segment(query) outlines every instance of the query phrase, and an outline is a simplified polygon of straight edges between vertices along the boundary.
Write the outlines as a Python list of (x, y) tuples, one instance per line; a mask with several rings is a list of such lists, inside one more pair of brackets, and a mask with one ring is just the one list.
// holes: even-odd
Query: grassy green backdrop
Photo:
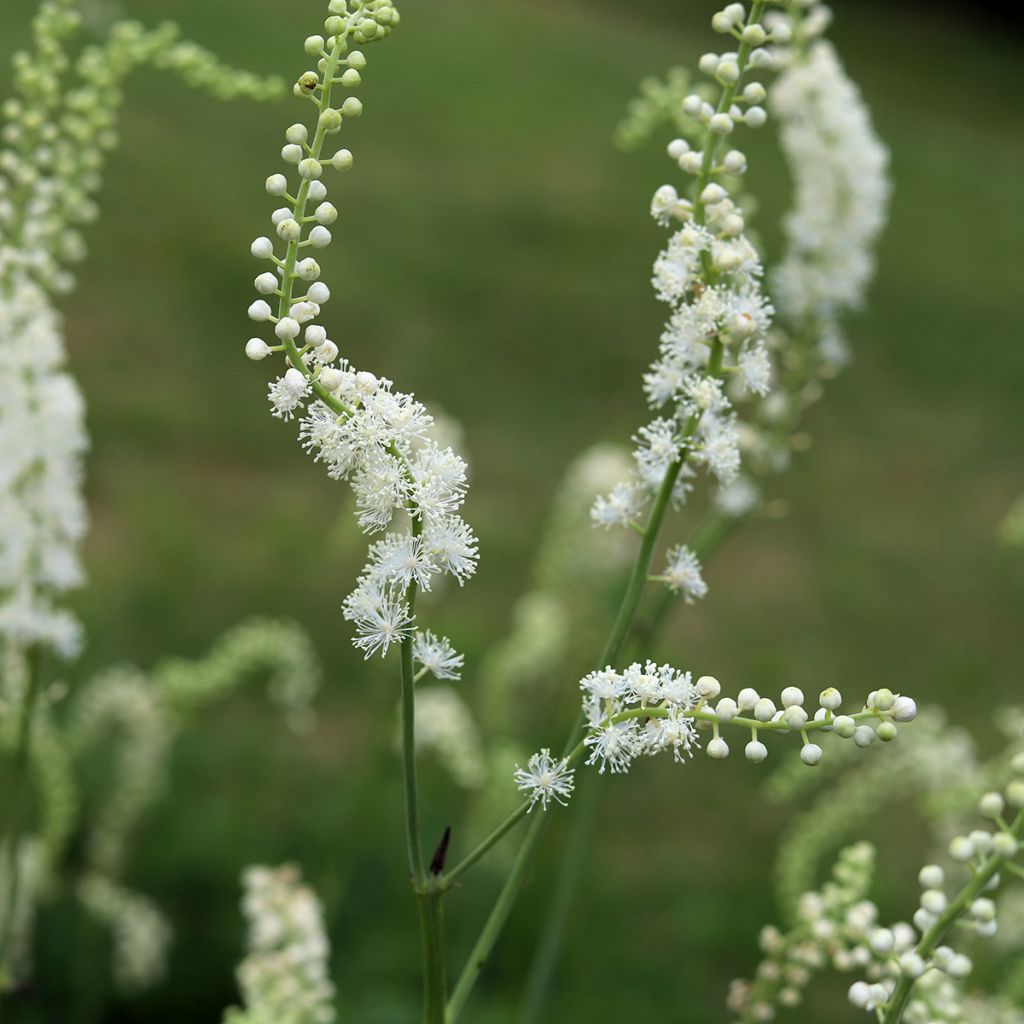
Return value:
[[(18, 1005), (19, 1021), (212, 1021), (233, 995), (231, 970), (240, 942), (236, 873), (247, 862), (299, 859), (328, 902), (346, 1022), (396, 1024), (416, 1019), (416, 920), (403, 883), (399, 792), (385, 743), (396, 695), (392, 674), (354, 659), (338, 606), (363, 558), (363, 543), (338, 523), (348, 495), (298, 452), (290, 429), (266, 415), (265, 369), (242, 358), (254, 265), (247, 248), (271, 208), (262, 188), (296, 108), (224, 107), (147, 72), (134, 79), (87, 266), (67, 309), (72, 362), (89, 399), (90, 587), (76, 598), (90, 644), (73, 677), (120, 660), (146, 665), (166, 653), (199, 654), (229, 625), (254, 612), (294, 616), (311, 630), (328, 672), (319, 731), (301, 742), (286, 734), (258, 698), (236, 698), (199, 722), (176, 754), (174, 795), (149, 822), (131, 880), (167, 907), (180, 934), (167, 987), (134, 1003), (76, 996), (67, 924), (47, 917), (37, 990)], [(646, 214), (650, 192), (672, 172), (659, 146), (626, 158), (611, 147), (611, 131), (640, 79), (713, 47), (706, 4), (412, 0), (388, 45), (372, 48), (363, 93), (367, 113), (347, 137), (358, 163), (340, 187), (341, 230), (323, 264), (335, 295), (328, 320), (346, 355), (441, 405), (463, 423), (475, 474), (467, 512), (482, 540), (480, 576), (436, 608), (434, 621), (467, 652), (466, 695), (483, 652), (504, 631), (550, 497), (568, 460), (594, 439), (625, 440), (644, 415), (638, 379), (654, 348), (663, 312), (648, 288), (649, 266), (663, 235)], [(894, 151), (895, 200), (870, 309), (853, 327), (857, 358), (810, 420), (816, 444), (776, 486), (791, 514), (747, 526), (709, 568), (710, 598), (674, 621), (663, 650), (738, 687), (753, 679), (862, 692), (884, 684), (948, 706), (983, 734), (996, 704), (1018, 694), (1024, 564), (995, 544), (996, 523), (1023, 485), (1020, 415), (1021, 116), (1018, 41), (958, 17), (861, 2), (841, 9), (834, 35)], [(758, 795), (756, 770), (700, 761), (682, 770), (655, 764), (610, 785), (548, 1020), (722, 1022), (728, 980), (753, 968), (755, 929), (773, 913), (765, 852), (783, 824)], [(322, 0), (133, 0), (122, 9), (147, 20), (173, 15), (193, 37), (240, 65), (294, 76), (306, 67), (300, 43), (321, 16)], [(507, 1022), (537, 933), (533, 914), (518, 912), (468, 1019)], [(744, 142), (766, 211), (781, 210), (787, 183), (768, 132)], [(482, 878), (451, 900), (454, 955), (468, 949), (493, 884)], [(877, 832), (898, 848), (888, 886), (907, 881), (919, 850), (891, 821)], [(427, 774), (428, 832), (457, 812), (442, 778)], [(29, 11), (4, 7), (2, 51), (22, 39)], [(529, 907), (542, 905), (555, 862), (548, 856), (531, 882)], [(530, 740), (556, 742), (566, 726), (557, 721)], [(777, 239), (767, 214), (759, 222), (771, 247)]]

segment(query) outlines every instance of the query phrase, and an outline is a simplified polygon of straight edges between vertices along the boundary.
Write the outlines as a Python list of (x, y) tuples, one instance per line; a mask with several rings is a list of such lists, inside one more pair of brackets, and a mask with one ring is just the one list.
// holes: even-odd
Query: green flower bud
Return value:
[(318, 123), (328, 133), (333, 134), (339, 131), (342, 125), (343, 119), (340, 111), (332, 108), (328, 108), (321, 113)]

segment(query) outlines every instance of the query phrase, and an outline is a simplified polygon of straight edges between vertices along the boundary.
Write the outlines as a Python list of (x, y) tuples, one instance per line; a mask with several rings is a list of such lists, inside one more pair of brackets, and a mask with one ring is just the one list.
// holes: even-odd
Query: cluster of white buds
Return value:
[[(772, 387), (772, 363), (764, 341), (774, 311), (761, 290), (762, 264), (748, 236), (742, 211), (729, 190), (746, 170), (745, 154), (723, 144), (740, 122), (754, 128), (764, 123), (766, 89), (760, 82), (743, 82), (748, 69), (770, 66), (769, 34), (760, 23), (764, 4), (755, 4), (749, 16), (742, 4), (731, 4), (714, 16), (715, 29), (735, 35), (740, 44), (736, 53), (704, 55), (700, 68), (721, 87), (717, 107), (694, 91), (682, 101), (682, 113), (693, 120), (703, 141), (698, 146), (678, 137), (668, 146), (668, 155), (685, 172), (696, 176), (690, 198), (682, 196), (673, 185), (663, 185), (654, 195), (650, 212), (662, 226), (677, 222), (677, 228), (655, 262), (652, 282), (658, 297), (670, 305), (672, 312), (661, 336), (660, 355), (643, 379), (648, 401), (661, 415), (637, 433), (634, 477), (597, 500), (591, 513), (595, 525), (637, 525), (646, 502), (672, 479), (672, 502), (682, 504), (693, 485), (694, 465), (702, 465), (725, 487), (735, 481), (740, 467), (741, 431), (733, 402), (744, 395), (765, 396)], [(702, 580), (687, 596), (700, 597), (704, 589)]]
[[(981, 797), (977, 811), (993, 824), (952, 838), (947, 851), (952, 861), (969, 869), (970, 879), (950, 896), (946, 870), (938, 864), (925, 865), (918, 878), (922, 891), (911, 925), (904, 922), (887, 928), (876, 925), (876, 907), (858, 950), (857, 964), (864, 967), (867, 978), (856, 982), (848, 989), (851, 1004), (880, 1015), (880, 1019), (897, 1020), (903, 1011), (911, 1022), (934, 1020), (928, 993), (939, 991), (948, 1008), (963, 998), (960, 984), (971, 974), (973, 964), (968, 956), (945, 943), (956, 923), (982, 938), (991, 938), (997, 931), (996, 905), (991, 895), (999, 887), (1003, 874), (1021, 870), (1015, 859), (1021, 851), (1021, 838), (1024, 833), (1024, 754), (1017, 754), (1011, 767), (1017, 776), (1002, 792), (988, 792)], [(964, 1019), (958, 1015), (944, 1019)]]
[(866, 898), (871, 884), (875, 860), (875, 849), (863, 841), (841, 851), (834, 866), (831, 879), (820, 890), (805, 893), (799, 902), (794, 926), (785, 933), (770, 925), (762, 929), (759, 942), (764, 957), (753, 980), (735, 980), (730, 987), (728, 1006), (744, 1024), (760, 1024), (775, 1018), (777, 1007), (792, 1008), (802, 1001), (804, 991), (814, 975), (828, 966), (846, 965), (862, 935), (865, 920), (875, 916)]
[[(296, 83), (295, 94), (307, 98), (317, 110), (315, 126), (296, 123), (286, 130), (282, 156), (286, 171), (267, 178), (266, 192), (287, 203), (272, 213), (273, 237), (263, 236), (252, 242), (251, 253), (272, 266), (254, 279), (260, 296), (248, 309), (252, 321), (273, 324), (274, 343), (255, 337), (246, 344), (246, 354), (255, 361), (281, 352), (288, 368), (268, 388), (273, 416), (287, 420), (300, 415), (300, 441), (315, 460), (324, 463), (331, 478), (348, 480), (356, 496), (359, 523), (368, 534), (384, 532), (404, 513), (409, 527), (390, 532), (371, 546), (369, 561), (356, 588), (344, 603), (344, 615), (356, 625), (356, 645), (367, 657), (416, 636), (413, 611), (415, 592), (430, 589), (434, 576), (447, 573), (462, 582), (476, 570), (477, 541), (459, 513), (466, 491), (466, 464), (451, 448), (442, 448), (431, 437), (432, 418), (414, 396), (393, 390), (392, 382), (351, 366), (317, 320), (332, 294), (312, 253), (328, 247), (339, 211), (329, 200), (324, 173), (349, 170), (354, 160), (349, 149), (337, 148), (328, 158), (324, 149), (346, 120), (361, 115), (363, 103), (351, 93), (338, 106), (333, 96), (338, 87), (351, 91), (359, 87), (367, 61), (362, 51), (350, 49), (350, 41), (364, 43), (387, 36), (399, 19), (396, 10), (383, 0), (330, 0), (325, 32), (306, 39), (306, 53), (318, 59), (317, 70), (305, 72)], [(424, 635), (416, 640), (417, 658), (422, 666), (448, 679), (462, 662), (445, 641)]]
[(804, 707), (804, 694), (793, 685), (782, 690), (780, 705), (749, 687), (741, 690), (736, 698), (722, 696), (719, 680), (705, 675), (694, 681), (691, 673), (649, 661), (634, 663), (621, 672), (609, 667), (589, 673), (580, 682), (586, 733), (576, 749), (557, 762), (544, 750), (531, 761), (526, 770), (516, 769), (515, 784), (533, 803), (570, 795), (573, 764), (586, 754), (586, 763), (612, 773), (627, 773), (636, 759), (671, 750), (676, 761), (683, 763), (702, 747), (701, 730), (712, 732), (704, 748), (708, 756), (719, 761), (729, 756), (731, 748), (720, 732), (725, 725), (751, 732), (743, 752), (748, 760), (760, 764), (769, 754), (763, 737), (772, 733), (800, 735), (800, 759), (810, 767), (821, 763), (824, 749), (811, 738), (818, 732), (850, 738), (863, 749), (879, 738), (892, 741), (897, 733), (896, 722), (911, 722), (917, 713), (913, 699), (882, 690), (871, 692), (862, 709), (852, 714), (836, 714), (842, 703), (841, 693), (832, 686), (821, 692), (813, 718)]
[(297, 869), (287, 865), (279, 868), (253, 867), (245, 871), (243, 909), (248, 922), (248, 954), (236, 972), (246, 1010), (228, 1010), (224, 1024), (330, 1024), (335, 1020), (334, 991), (328, 972), (329, 947), (324, 928), (320, 904), (314, 892), (302, 883)]

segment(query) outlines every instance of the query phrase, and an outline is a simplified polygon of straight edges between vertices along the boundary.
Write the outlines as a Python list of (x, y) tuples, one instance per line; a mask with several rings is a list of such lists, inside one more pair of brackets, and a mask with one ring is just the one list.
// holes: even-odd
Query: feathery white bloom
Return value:
[(568, 765), (567, 758), (555, 759), (547, 747), (530, 756), (526, 769), (521, 769), (517, 763), (513, 778), (518, 789), (526, 794), (529, 800), (531, 811), (539, 801), (542, 810), (547, 810), (549, 802), (553, 800), (565, 806), (574, 789), (574, 771)]
[(691, 603), (696, 599), (701, 599), (706, 595), (708, 588), (703, 578), (701, 564), (694, 552), (684, 545), (677, 545), (668, 551), (666, 568), (663, 575), (669, 588), (684, 595), (687, 603)]
[(445, 637), (439, 637), (428, 630), (416, 633), (413, 644), (413, 658), (417, 662), (437, 679), (446, 680), (460, 680), (465, 657), (454, 650), (449, 639)]

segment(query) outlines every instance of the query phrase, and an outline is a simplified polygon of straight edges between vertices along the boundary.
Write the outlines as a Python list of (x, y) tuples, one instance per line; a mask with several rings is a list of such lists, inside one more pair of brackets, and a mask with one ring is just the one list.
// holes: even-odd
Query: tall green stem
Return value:
[(564, 854), (542, 934), (532, 961), (527, 980), (520, 1024), (532, 1024), (541, 1019), (541, 1014), (560, 953), (575, 893), (579, 885), (599, 810), (602, 792), (598, 779), (591, 777), (577, 785), (576, 801), (577, 806), (567, 849)]
[[(487, 961), (515, 903), (535, 855), (547, 823), (547, 815), (539, 814), (532, 822), (492, 910), (460, 976), (448, 1004), (448, 1024), (454, 1024)], [(609, 637), (598, 663), (598, 668), (612, 663), (619, 657), (642, 594), (660, 532), (686, 452), (668, 468), (646, 525), (631, 574)], [(566, 746), (567, 752), (575, 745), (580, 726), (579, 721), (573, 728)], [(691, 435), (695, 425), (690, 424), (686, 436)]]
[(25, 661), (27, 677), (23, 683), (23, 692), (14, 750), (14, 761), (10, 777), (13, 787), (10, 830), (4, 851), (7, 862), (7, 887), (0, 904), (3, 916), (0, 926), (0, 989), (11, 960), (13, 932), (21, 881), (19, 847), (25, 831), (30, 804), (28, 778), (35, 707), (41, 684), (41, 656), (36, 648)]

